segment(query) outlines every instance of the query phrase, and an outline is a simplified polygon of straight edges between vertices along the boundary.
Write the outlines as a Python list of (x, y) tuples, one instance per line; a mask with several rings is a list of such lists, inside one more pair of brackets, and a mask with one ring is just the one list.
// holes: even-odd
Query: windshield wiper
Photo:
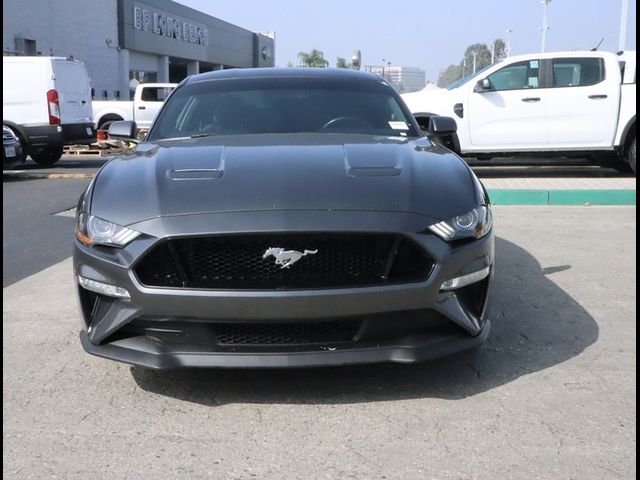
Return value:
[(201, 133), (197, 134), (194, 134), (188, 137), (191, 138), (201, 138), (210, 136), (214, 136), (216, 134), (210, 133)]

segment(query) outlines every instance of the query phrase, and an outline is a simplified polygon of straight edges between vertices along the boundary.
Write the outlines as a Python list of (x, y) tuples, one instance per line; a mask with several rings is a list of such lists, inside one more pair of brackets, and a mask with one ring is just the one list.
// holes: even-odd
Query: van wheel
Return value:
[(627, 161), (629, 165), (630, 168), (635, 175), (636, 171), (636, 138), (634, 138), (629, 148), (627, 155)]
[(33, 149), (35, 150), (29, 153), (33, 160), (40, 165), (49, 166), (55, 164), (61, 157), (63, 153), (63, 147), (62, 146), (58, 147), (53, 147)]

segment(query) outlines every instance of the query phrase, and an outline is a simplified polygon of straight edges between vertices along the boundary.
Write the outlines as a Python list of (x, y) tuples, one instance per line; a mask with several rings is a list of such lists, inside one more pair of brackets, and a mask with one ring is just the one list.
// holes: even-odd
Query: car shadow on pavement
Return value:
[(520, 247), (502, 238), (496, 238), (496, 274), (491, 294), (489, 314), (493, 325), (489, 338), (479, 349), (420, 364), (401, 365), (393, 364), (307, 369), (273, 370), (179, 370), (159, 371), (130, 367), (134, 380), (143, 390), (191, 402), (212, 406), (233, 403), (343, 404), (432, 397), (446, 399), (463, 399), (489, 390), (517, 379), (522, 376), (549, 368), (577, 356), (598, 339), (598, 325), (588, 312), (550, 279), (550, 275), (571, 268), (566, 265), (541, 267), (536, 258)]

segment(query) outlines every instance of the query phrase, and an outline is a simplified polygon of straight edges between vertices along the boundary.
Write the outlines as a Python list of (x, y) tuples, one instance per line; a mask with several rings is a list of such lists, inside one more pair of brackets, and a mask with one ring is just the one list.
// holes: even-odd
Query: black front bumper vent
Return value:
[[(302, 234), (267, 234), (233, 235), (181, 238), (162, 241), (145, 254), (134, 270), (140, 282), (145, 286), (204, 289), (233, 289), (238, 290), (336, 288), (371, 286), (421, 281), (427, 278), (433, 267), (433, 259), (421, 248), (411, 240), (401, 235), (357, 233), (306, 233)], [(263, 257), (268, 248), (279, 247), (300, 252), (312, 251), (287, 268), (277, 264), (274, 256)]]

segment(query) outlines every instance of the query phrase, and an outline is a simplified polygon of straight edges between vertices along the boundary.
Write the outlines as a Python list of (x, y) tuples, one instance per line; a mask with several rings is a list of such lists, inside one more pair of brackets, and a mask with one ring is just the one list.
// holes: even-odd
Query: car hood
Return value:
[(146, 142), (107, 163), (101, 170), (93, 183), (90, 205), (91, 214), (123, 225), (127, 225), (157, 217), (206, 213), (286, 210), (397, 212), (418, 214), (436, 220), (448, 219), (475, 207), (479, 200), (470, 169), (463, 161), (446, 149), (433, 145), (427, 138), (377, 137), (358, 135), (321, 134), (233, 136)]

